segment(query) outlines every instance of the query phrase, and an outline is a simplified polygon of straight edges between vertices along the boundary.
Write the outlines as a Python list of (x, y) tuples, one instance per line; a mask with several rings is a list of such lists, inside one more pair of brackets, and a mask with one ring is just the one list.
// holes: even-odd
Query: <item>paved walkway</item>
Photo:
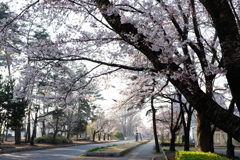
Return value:
[(152, 160), (153, 157), (164, 157), (164, 155), (162, 154), (156, 154), (152, 153), (154, 152), (153, 148), (155, 145), (153, 140), (151, 140), (151, 141), (147, 143), (140, 146), (132, 151), (126, 155), (122, 157), (83, 157), (75, 158), (73, 159), (86, 160)]

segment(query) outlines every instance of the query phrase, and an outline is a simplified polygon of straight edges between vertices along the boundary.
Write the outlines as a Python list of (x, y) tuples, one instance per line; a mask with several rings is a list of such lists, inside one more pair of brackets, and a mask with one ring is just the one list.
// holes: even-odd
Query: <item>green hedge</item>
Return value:
[[(53, 135), (47, 135), (45, 136), (36, 138), (35, 141), (37, 143), (46, 143), (51, 144), (53, 140)], [(56, 138), (57, 144), (67, 144), (65, 143), (69, 144), (67, 143), (72, 143), (72, 140), (68, 140), (66, 137), (59, 135), (58, 134)]]
[(111, 138), (113, 139), (111, 140), (124, 140), (124, 136), (123, 133), (117, 130), (118, 131), (116, 131), (113, 133)]
[(177, 151), (175, 159), (178, 160), (231, 160), (225, 157), (222, 157), (216, 154), (208, 152), (209, 153), (203, 152), (197, 152), (181, 151)]

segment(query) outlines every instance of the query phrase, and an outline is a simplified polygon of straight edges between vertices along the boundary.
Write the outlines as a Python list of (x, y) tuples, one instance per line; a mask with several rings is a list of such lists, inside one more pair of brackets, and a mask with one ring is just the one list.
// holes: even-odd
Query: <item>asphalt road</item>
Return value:
[(0, 160), (71, 160), (82, 159), (80, 160), (86, 159), (88, 160), (93, 159), (97, 160), (108, 159), (114, 159), (119, 160), (117, 159), (132, 160), (136, 159), (141, 160), (147, 160), (147, 159), (151, 160), (152, 158), (153, 145), (154, 145), (153, 141), (141, 146), (134, 150), (124, 157), (109, 158), (105, 158), (95, 157), (97, 158), (83, 157), (81, 158), (77, 156), (85, 152), (90, 149), (107, 145), (120, 144), (130, 142), (132, 141), (120, 141), (118, 142), (114, 142), (98, 144), (93, 144), (83, 145), (71, 147), (58, 148), (41, 150), (31, 151), (22, 152), (18, 152), (7, 154), (1, 154), (0, 156)]
[[(215, 147), (214, 149), (215, 153), (223, 154), (226, 155), (226, 147)], [(240, 147), (235, 147), (235, 157), (236, 157), (240, 158)]]

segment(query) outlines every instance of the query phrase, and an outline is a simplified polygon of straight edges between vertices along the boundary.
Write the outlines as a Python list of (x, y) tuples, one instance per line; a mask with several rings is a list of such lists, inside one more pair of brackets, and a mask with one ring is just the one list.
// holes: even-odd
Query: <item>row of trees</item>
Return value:
[[(137, 76), (132, 73), (129, 78), (131, 80), (129, 84), (130, 87), (122, 92), (126, 97), (119, 103), (119, 106), (125, 105), (129, 105), (136, 109), (141, 109), (148, 108), (147, 114), (151, 115), (153, 120), (153, 130), (154, 130), (156, 146), (158, 146), (158, 142), (159, 134), (164, 134), (163, 132), (167, 130), (170, 134), (171, 137), (170, 150), (175, 150), (176, 133), (182, 130), (184, 133), (184, 150), (189, 151), (190, 143), (190, 128), (197, 124), (196, 122), (196, 115), (195, 111), (193, 107), (177, 89), (167, 81), (164, 80), (164, 77), (160, 77), (162, 78), (158, 80), (154, 74), (149, 75), (146, 73), (138, 74)], [(216, 85), (213, 91), (213, 97), (219, 105), (220, 104), (223, 108), (228, 108), (231, 113), (238, 115), (238, 113), (229, 95), (230, 89), (223, 89), (221, 85)], [(202, 134), (209, 137), (210, 141), (204, 142), (201, 146), (203, 145), (210, 148), (213, 153), (214, 151), (214, 133), (216, 126), (211, 123), (211, 127), (209, 131), (205, 133), (198, 132), (198, 134)], [(234, 157), (234, 148), (232, 143), (232, 139), (230, 136), (228, 139), (228, 157)], [(217, 77), (214, 81), (218, 81)]]
[[(85, 65), (77, 63), (62, 63), (48, 62), (44, 61), (30, 65), (28, 61), (24, 58), (20, 63), (14, 63), (13, 59), (18, 57), (21, 59), (23, 58), (18, 56), (24, 56), (18, 48), (21, 45), (31, 45), (35, 42), (41, 42), (47, 39), (49, 35), (44, 28), (36, 23), (33, 23), (23, 19), (20, 23), (8, 24), (12, 27), (8, 27), (6, 33), (13, 32), (16, 39), (15, 40), (10, 38), (2, 39), (0, 48), (1, 50), (1, 68), (4, 72), (8, 71), (8, 74), (1, 75), (1, 99), (0, 103), (1, 125), (1, 135), (8, 135), (9, 128), (15, 132), (15, 144), (21, 144), (21, 132), (26, 128), (25, 140), (33, 145), (37, 132), (37, 126), (41, 128), (42, 135), (46, 135), (49, 131), (53, 133), (53, 143), (56, 143), (56, 137), (59, 132), (67, 132), (67, 138), (70, 138), (71, 133), (74, 132), (77, 136), (86, 131), (86, 128), (88, 121), (95, 120), (94, 110), (98, 107), (92, 103), (97, 99), (101, 99), (98, 89), (94, 85), (88, 84), (93, 79), (85, 77), (91, 72), (87, 70)], [(3, 21), (16, 17), (15, 13), (10, 11), (9, 7), (5, 3), (0, 3), (0, 19)], [(19, 32), (20, 28), (24, 26), (29, 26), (29, 31)], [(34, 73), (34, 76), (28, 77), (28, 72)], [(25, 94), (25, 97), (18, 98), (19, 94)], [(23, 71), (23, 67), (27, 67), (30, 71)], [(20, 87), (24, 83), (26, 87)], [(30, 81), (29, 81), (24, 78), (30, 78)], [(18, 74), (22, 74), (20, 79)], [(13, 71), (17, 74), (12, 74)], [(2, 141), (4, 140), (2, 136)]]

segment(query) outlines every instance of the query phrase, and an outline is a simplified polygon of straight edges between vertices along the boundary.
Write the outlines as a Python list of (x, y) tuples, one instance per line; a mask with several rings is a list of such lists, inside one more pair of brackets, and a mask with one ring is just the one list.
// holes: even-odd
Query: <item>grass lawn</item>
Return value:
[(117, 145), (106, 147), (105, 148), (94, 151), (92, 152), (107, 153), (119, 153), (125, 150), (133, 147), (140, 144), (147, 142), (147, 140), (142, 140), (144, 141), (132, 142), (123, 144)]

